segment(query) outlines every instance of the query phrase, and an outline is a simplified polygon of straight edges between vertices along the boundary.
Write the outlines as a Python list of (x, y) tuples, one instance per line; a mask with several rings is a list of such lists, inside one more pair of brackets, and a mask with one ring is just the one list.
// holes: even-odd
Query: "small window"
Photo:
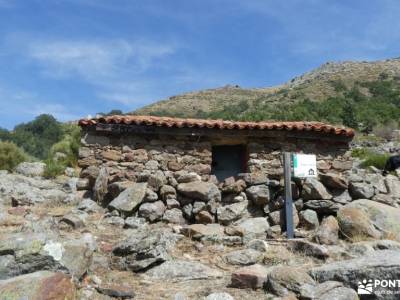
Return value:
[(221, 146), (212, 146), (212, 174), (216, 175), (217, 179), (220, 181), (232, 176), (237, 176), (238, 173), (246, 172), (246, 150), (243, 145), (227, 146), (223, 145)]

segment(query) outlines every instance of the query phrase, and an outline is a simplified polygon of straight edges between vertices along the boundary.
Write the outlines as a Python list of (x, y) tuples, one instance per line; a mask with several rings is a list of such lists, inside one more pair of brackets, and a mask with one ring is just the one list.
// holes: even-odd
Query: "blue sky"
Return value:
[(284, 82), (327, 61), (358, 60), (376, 60), (400, 56), (400, 1), (392, 0), (347, 1), (311, 0), (145, 0), (0, 0), (0, 127), (11, 128), (17, 123), (29, 121), (40, 113), (50, 113), (62, 121), (76, 119), (98, 112), (106, 112), (112, 109), (130, 111), (149, 103), (174, 95), (194, 90), (217, 87), (227, 84), (237, 84), (243, 87), (262, 87), (274, 85)]

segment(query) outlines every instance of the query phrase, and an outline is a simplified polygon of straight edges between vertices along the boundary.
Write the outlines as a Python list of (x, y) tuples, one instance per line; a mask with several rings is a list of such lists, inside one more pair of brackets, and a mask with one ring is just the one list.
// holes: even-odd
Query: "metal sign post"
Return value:
[(286, 230), (287, 238), (291, 240), (294, 236), (293, 219), (293, 202), (292, 198), (291, 177), (291, 153), (289, 152), (284, 152), (283, 160), (284, 164), (284, 176), (285, 198), (285, 210)]

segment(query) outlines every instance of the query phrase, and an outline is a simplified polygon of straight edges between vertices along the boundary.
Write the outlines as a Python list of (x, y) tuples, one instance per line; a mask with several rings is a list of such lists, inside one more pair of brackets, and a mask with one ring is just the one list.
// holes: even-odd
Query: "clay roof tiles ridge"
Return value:
[(251, 130), (285, 130), (290, 131), (294, 130), (301, 131), (311, 131), (350, 137), (354, 137), (354, 129), (342, 127), (337, 127), (319, 122), (309, 122), (303, 121), (290, 122), (286, 121), (278, 122), (269, 122), (265, 121), (259, 122), (239, 122), (221, 120), (191, 119), (149, 116), (123, 115), (113, 115), (115, 116), (110, 116), (88, 119), (81, 119), (78, 124), (82, 127), (99, 124), (111, 124), (140, 125), (166, 127), (170, 128), (174, 127), (179, 128), (208, 128), (229, 129), (227, 130), (235, 129), (242, 130), (246, 129)]

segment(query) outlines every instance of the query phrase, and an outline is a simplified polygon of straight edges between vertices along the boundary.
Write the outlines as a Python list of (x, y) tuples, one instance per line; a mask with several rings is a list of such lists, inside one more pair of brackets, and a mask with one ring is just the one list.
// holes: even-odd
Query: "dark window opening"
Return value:
[(242, 173), (246, 171), (247, 158), (246, 152), (246, 148), (242, 145), (235, 145), (233, 146), (224, 145), (220, 146), (212, 146), (212, 172), (220, 182), (227, 178), (233, 176), (237, 176), (238, 173)]

